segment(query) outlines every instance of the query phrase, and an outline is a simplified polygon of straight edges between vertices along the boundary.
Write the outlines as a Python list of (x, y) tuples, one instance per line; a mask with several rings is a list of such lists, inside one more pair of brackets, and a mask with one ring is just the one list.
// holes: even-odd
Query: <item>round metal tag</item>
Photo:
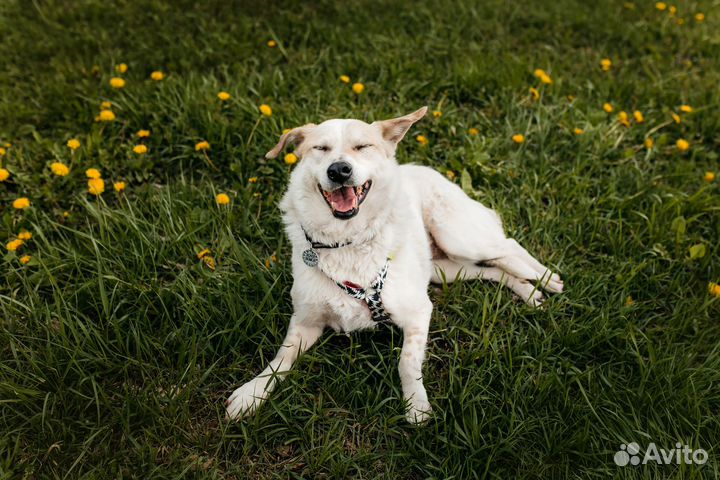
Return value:
[(302, 258), (305, 264), (310, 267), (314, 267), (318, 265), (319, 261), (318, 255), (316, 251), (312, 249), (308, 249), (302, 252)]

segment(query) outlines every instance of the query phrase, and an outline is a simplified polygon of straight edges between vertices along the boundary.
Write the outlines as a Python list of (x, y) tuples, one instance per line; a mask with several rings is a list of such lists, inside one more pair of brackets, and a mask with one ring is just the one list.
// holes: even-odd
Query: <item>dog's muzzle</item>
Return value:
[(346, 220), (355, 216), (359, 211), (359, 207), (365, 199), (372, 185), (372, 181), (368, 180), (364, 184), (355, 186), (342, 186), (331, 191), (326, 191), (318, 184), (320, 192), (336, 218)]

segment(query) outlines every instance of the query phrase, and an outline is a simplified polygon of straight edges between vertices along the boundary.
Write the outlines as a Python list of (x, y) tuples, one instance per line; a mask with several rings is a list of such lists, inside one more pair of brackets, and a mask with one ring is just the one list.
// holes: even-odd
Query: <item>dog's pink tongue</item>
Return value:
[(333, 209), (340, 212), (347, 212), (357, 207), (357, 196), (355, 195), (355, 191), (353, 187), (342, 187), (331, 192), (328, 199), (330, 202)]

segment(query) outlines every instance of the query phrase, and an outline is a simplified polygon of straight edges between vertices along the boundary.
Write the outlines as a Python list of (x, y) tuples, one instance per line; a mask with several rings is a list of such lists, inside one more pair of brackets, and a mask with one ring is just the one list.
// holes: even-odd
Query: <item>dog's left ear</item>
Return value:
[(423, 107), (414, 112), (404, 116), (388, 120), (373, 122), (373, 125), (377, 125), (380, 129), (382, 134), (385, 139), (396, 144), (400, 142), (412, 125), (424, 117), (427, 111), (427, 106), (423, 106)]
[(276, 158), (286, 145), (298, 145), (302, 142), (309, 131), (317, 125), (314, 124), (307, 124), (300, 127), (294, 128), (282, 135), (279, 141), (270, 151), (266, 153), (265, 158), (272, 159)]

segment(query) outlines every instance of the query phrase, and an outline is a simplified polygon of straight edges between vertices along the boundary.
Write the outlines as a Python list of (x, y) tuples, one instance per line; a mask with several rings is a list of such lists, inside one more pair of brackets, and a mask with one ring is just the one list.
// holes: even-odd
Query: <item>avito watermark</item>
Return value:
[(619, 449), (615, 454), (613, 458), (614, 462), (619, 466), (646, 464), (653, 462), (659, 465), (679, 464), (696, 464), (701, 465), (706, 463), (708, 459), (708, 454), (706, 450), (702, 449), (693, 449), (688, 445), (677, 442), (675, 448), (669, 449), (658, 448), (655, 443), (649, 443), (643, 456), (640, 455), (640, 445), (634, 441), (628, 444), (621, 444)]

